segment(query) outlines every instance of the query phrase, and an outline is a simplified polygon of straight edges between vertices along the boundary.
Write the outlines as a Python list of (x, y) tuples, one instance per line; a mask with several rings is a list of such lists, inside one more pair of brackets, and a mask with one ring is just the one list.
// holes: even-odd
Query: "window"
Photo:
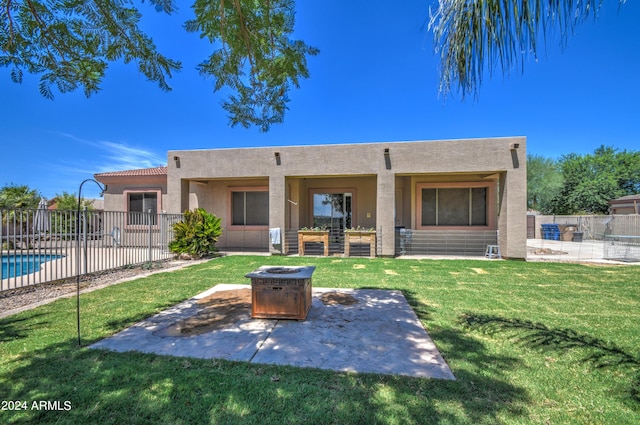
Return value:
[(492, 186), (482, 183), (469, 183), (465, 184), (418, 184), (418, 226), (422, 228), (431, 227), (494, 226), (490, 213), (490, 200), (493, 196)]
[(157, 212), (158, 192), (151, 192), (135, 193), (128, 193), (128, 225), (157, 225)]
[(269, 222), (269, 195), (268, 191), (231, 191), (231, 209), (232, 225), (245, 226), (268, 226)]

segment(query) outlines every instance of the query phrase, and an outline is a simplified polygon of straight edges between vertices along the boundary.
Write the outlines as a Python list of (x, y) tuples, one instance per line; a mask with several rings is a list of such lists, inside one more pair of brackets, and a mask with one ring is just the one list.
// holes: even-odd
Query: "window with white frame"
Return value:
[(231, 190), (231, 216), (232, 220), (231, 224), (235, 226), (268, 226), (269, 222), (269, 194), (267, 190)]

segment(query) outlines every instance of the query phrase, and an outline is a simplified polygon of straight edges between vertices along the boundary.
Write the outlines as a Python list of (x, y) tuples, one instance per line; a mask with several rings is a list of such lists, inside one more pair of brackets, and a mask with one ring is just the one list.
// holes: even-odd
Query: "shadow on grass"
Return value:
[[(70, 401), (71, 409), (67, 411), (30, 410), (18, 412), (2, 412), (7, 421), (0, 417), (2, 423), (145, 423), (224, 423), (253, 424), (276, 423), (333, 423), (350, 424), (373, 423), (510, 423), (525, 415), (529, 399), (525, 390), (510, 383), (505, 371), (519, 366), (518, 358), (500, 357), (490, 354), (484, 345), (457, 328), (430, 330), (432, 337), (447, 348), (447, 361), (458, 366), (454, 371), (457, 380), (453, 381), (370, 374), (343, 373), (313, 369), (163, 356), (133, 352), (118, 353), (101, 350), (77, 349), (73, 338), (48, 345), (42, 349), (19, 353), (10, 361), (0, 379), (0, 393), (7, 399), (28, 400)], [(430, 316), (431, 307), (419, 301), (415, 295), (404, 291), (405, 295), (422, 320)], [(114, 328), (139, 318), (128, 318), (104, 324)]]
[(428, 305), (422, 302), (419, 297), (415, 292), (404, 289), (399, 289), (403, 294), (408, 303), (412, 309), (416, 314), (421, 321), (426, 321), (431, 319), (431, 311)]
[[(465, 395), (465, 403), (475, 408), (466, 410), (473, 423), (482, 423), (490, 417), (487, 413), (495, 409), (507, 411), (516, 416), (526, 414), (517, 406), (526, 404), (529, 400), (525, 390), (517, 387), (512, 384), (506, 372), (522, 366), (522, 361), (518, 357), (500, 356), (490, 354), (482, 342), (470, 337), (463, 329), (449, 327), (444, 329), (433, 325), (433, 318), (436, 309), (421, 301), (420, 294), (406, 289), (400, 289), (403, 293), (409, 304), (420, 320), (424, 323), (432, 324), (424, 326), (452, 370), (457, 380), (457, 391), (462, 391)], [(500, 423), (494, 416), (492, 419)]]
[(467, 328), (478, 330), (487, 334), (510, 334), (517, 343), (533, 348), (562, 353), (572, 349), (584, 350), (585, 354), (582, 360), (590, 363), (597, 368), (621, 368), (630, 370), (634, 377), (629, 392), (635, 402), (640, 403), (640, 359), (629, 353), (612, 343), (580, 333), (568, 328), (558, 329), (550, 328), (543, 324), (525, 320), (478, 314), (466, 313), (460, 317), (460, 323)]
[[(159, 304), (153, 306), (153, 310), (149, 312), (139, 312), (135, 314), (120, 318), (106, 321), (104, 325), (105, 329), (115, 333), (119, 332), (141, 321), (149, 318), (166, 309), (174, 306), (187, 300), (172, 300), (174, 301), (169, 301)], [(98, 339), (90, 341), (94, 344)]]
[(37, 314), (26, 317), (10, 316), (6, 318), (0, 319), (0, 343), (4, 342), (13, 341), (13, 340), (27, 338), (29, 334), (29, 331), (39, 326), (44, 326), (49, 324), (49, 322), (43, 322), (33, 323), (42, 314)]
[[(3, 423), (108, 423), (120, 424), (143, 423), (226, 423), (230, 424), (299, 423), (335, 423), (350, 424), (373, 423), (505, 423), (524, 413), (517, 405), (527, 402), (524, 393), (507, 382), (494, 377), (464, 374), (461, 381), (446, 381), (368, 374), (340, 373), (311, 369), (163, 356), (139, 353), (117, 353), (101, 350), (73, 349), (74, 340), (70, 340), (28, 354), (11, 361), (15, 367), (0, 379), (0, 391), (6, 399), (33, 401), (42, 400), (70, 402), (71, 409), (67, 411), (50, 411), (33, 409), (17, 412), (2, 412), (0, 419)], [(484, 357), (485, 363), (499, 362), (499, 359)]]

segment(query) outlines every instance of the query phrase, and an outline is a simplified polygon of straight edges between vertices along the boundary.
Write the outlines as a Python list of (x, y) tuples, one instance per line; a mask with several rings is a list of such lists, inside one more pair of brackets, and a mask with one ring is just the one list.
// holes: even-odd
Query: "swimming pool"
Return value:
[(39, 271), (42, 263), (60, 258), (60, 255), (2, 255), (2, 279), (19, 276)]

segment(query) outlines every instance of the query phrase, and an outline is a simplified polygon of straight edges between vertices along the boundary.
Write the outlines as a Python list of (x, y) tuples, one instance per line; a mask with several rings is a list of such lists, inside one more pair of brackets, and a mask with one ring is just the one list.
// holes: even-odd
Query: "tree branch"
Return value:
[(233, 0), (234, 5), (239, 16), (240, 28), (241, 33), (247, 50), (247, 56), (249, 60), (250, 64), (252, 79), (254, 79), (256, 74), (255, 69), (252, 51), (252, 47), (249, 36), (249, 32), (247, 28), (241, 8), (239, 0)]

